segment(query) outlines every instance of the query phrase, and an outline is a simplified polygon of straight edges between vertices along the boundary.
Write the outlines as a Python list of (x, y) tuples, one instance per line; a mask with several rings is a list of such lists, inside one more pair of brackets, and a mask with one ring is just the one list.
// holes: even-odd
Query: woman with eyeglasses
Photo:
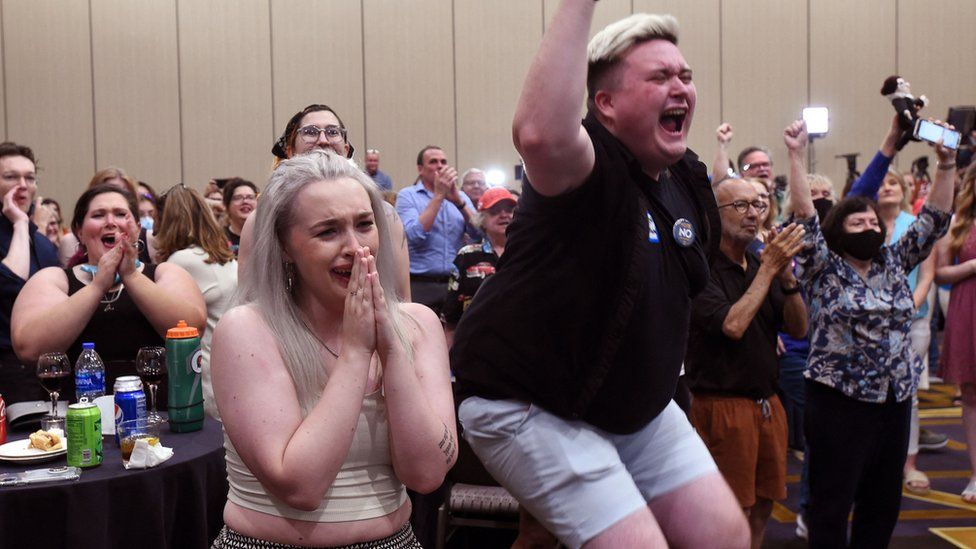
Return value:
[(427, 493), (437, 488), (456, 459), (457, 441), (446, 346), (439, 320), (426, 306), (400, 302), (395, 293), (395, 254), (381, 194), (368, 175), (331, 151), (312, 151), (281, 162), (272, 174), (253, 219), (251, 259), (256, 267), (240, 278), (239, 305), (225, 313), (214, 334), (212, 361), (213, 385), (224, 429), (229, 491), (223, 517), (226, 525), (213, 545), (217, 548), (301, 546), (398, 549), (420, 547), (410, 527), (411, 506), (405, 488)]
[[(336, 112), (328, 106), (320, 104), (311, 104), (292, 116), (283, 133), (275, 142), (272, 148), (275, 167), (282, 161), (313, 150), (331, 150), (352, 162), (354, 148), (348, 141), (347, 130)], [(402, 223), (391, 204), (383, 207), (388, 218), (395, 249), (397, 283), (395, 289), (400, 299), (405, 302), (410, 302), (409, 257), (406, 238)], [(238, 253), (241, 266), (246, 265), (249, 249), (249, 237), (245, 236)], [(247, 235), (250, 231), (250, 223), (245, 223), (242, 234)]]
[(222, 197), (224, 207), (226, 222), (224, 229), (226, 238), (232, 252), (236, 256), (240, 246), (241, 234), (245, 223), (256, 207), (258, 189), (252, 182), (237, 178), (233, 178), (224, 185)]
[[(217, 324), (225, 311), (230, 307), (232, 298), (237, 286), (237, 262), (234, 255), (227, 245), (225, 233), (218, 224), (204, 198), (196, 191), (181, 184), (173, 187), (166, 192), (160, 202), (162, 209), (160, 222), (155, 237), (156, 258), (159, 263), (174, 264), (184, 269), (193, 279), (205, 299), (207, 313), (206, 328), (201, 338), (202, 366), (201, 376), (205, 411), (212, 418), (219, 420), (212, 386), (210, 362), (212, 337)], [(252, 190), (245, 185), (239, 188)]]
[[(206, 308), (201, 294), (193, 280), (184, 270), (173, 264), (151, 265), (138, 259), (136, 246), (139, 230), (135, 197), (125, 189), (109, 184), (101, 184), (85, 191), (77, 201), (71, 226), (83, 252), (83, 258), (79, 264), (65, 268), (45, 268), (28, 281), (14, 305), (12, 336), (15, 352), (27, 362), (35, 362), (41, 353), (57, 351), (66, 352), (73, 363), (81, 352), (83, 342), (95, 342), (97, 351), (105, 363), (105, 387), (107, 392), (119, 375), (136, 375), (134, 363), (139, 347), (162, 345), (165, 332), (182, 320), (202, 330), (206, 319)], [(73, 394), (74, 387), (72, 379), (63, 394)]]
[[(923, 363), (912, 347), (909, 333), (915, 308), (907, 274), (927, 258), (936, 242), (948, 229), (952, 200), (955, 150), (935, 146), (940, 168), (927, 204), (896, 241), (884, 246), (887, 231), (879, 205), (865, 197), (847, 197), (832, 207), (820, 225), (803, 164), (807, 139), (806, 125), (800, 119), (783, 131), (791, 162), (790, 201), (797, 223), (804, 227), (806, 247), (795, 256), (796, 274), (810, 303), (810, 350), (806, 373), (804, 418), (809, 472), (809, 499), (805, 517), (811, 547), (886, 546), (896, 524), (901, 500), (903, 467), (908, 448), (912, 399)], [(848, 543), (848, 518), (853, 508), (852, 532)]]

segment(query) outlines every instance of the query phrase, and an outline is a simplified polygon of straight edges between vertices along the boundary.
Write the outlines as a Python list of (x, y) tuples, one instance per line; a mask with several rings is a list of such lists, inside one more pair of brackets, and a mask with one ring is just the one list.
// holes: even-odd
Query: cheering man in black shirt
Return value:
[[(691, 71), (677, 47), (677, 24), (673, 17), (639, 14), (610, 25), (585, 45), (595, 5), (593, 0), (563, 0), (532, 64), (517, 108), (514, 124), (515, 145), (524, 159), (527, 178), (517, 216), (508, 229), (508, 242), (495, 275), (484, 283), (457, 328), (451, 361), (459, 382), (460, 418), (468, 441), (492, 475), (521, 501), (523, 506), (569, 547), (747, 547), (749, 530), (735, 499), (707, 451), (672, 398), (685, 349), (691, 300), (708, 282), (707, 255), (717, 250), (720, 223), (704, 166), (685, 146), (696, 98)], [(580, 126), (578, 101), (586, 90), (589, 114)]]

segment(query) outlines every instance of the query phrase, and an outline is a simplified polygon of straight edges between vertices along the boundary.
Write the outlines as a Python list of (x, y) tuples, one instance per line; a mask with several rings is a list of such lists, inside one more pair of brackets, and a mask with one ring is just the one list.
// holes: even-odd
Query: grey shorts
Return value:
[(464, 436), (487, 469), (526, 509), (567, 546), (577, 548), (649, 502), (717, 469), (707, 449), (680, 409), (673, 401), (652, 421), (638, 432), (627, 435), (611, 434), (582, 421), (571, 421), (556, 416), (537, 406), (515, 400), (490, 400), (469, 396), (459, 407), (459, 418), (464, 429)]

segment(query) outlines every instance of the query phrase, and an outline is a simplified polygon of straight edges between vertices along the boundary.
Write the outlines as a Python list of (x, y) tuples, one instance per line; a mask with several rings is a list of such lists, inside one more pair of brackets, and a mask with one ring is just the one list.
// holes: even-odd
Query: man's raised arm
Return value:
[(517, 106), (513, 123), (513, 137), (515, 146), (524, 160), (526, 172), (533, 188), (542, 195), (553, 196), (566, 192), (582, 184), (594, 166), (594, 153), (592, 143), (580, 123), (580, 106), (586, 89), (588, 36), (595, 4), (594, 0), (562, 0), (530, 68)]

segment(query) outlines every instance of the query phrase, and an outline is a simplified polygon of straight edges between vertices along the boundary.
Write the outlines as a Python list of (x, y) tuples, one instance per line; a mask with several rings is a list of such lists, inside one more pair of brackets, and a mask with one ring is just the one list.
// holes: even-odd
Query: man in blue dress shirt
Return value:
[(423, 148), (417, 156), (418, 179), (414, 184), (401, 190), (397, 195), (396, 209), (404, 224), (409, 249), (410, 263), (411, 294), (414, 301), (431, 307), (435, 313), (439, 313), (446, 295), (447, 285), (457, 251), (462, 245), (465, 233), (476, 240), (480, 238), (480, 232), (470, 223), (476, 214), (469, 198), (457, 189), (457, 170), (449, 164), (442, 148), (430, 145)]

